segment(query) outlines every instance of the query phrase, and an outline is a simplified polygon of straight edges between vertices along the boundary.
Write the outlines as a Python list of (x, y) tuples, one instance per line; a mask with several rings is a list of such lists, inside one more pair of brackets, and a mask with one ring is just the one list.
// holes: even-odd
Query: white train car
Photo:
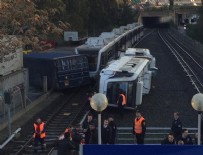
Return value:
[(98, 37), (92, 37), (88, 38), (87, 42), (84, 44), (80, 46), (76, 47), (76, 50), (75, 48), (77, 54), (84, 54), (87, 56), (89, 64), (90, 73), (90, 77), (96, 78), (95, 77), (99, 74), (100, 70), (104, 68), (107, 64), (108, 62), (119, 58), (120, 52), (120, 51), (124, 51), (129, 47), (130, 47), (138, 40), (137, 36), (141, 37), (143, 33), (143, 25), (137, 24), (134, 23), (124, 27), (120, 27), (119, 29), (115, 29), (111, 32), (104, 32)]
[(148, 94), (151, 88), (151, 83), (152, 71), (148, 70), (150, 69), (150, 63), (149, 59), (145, 58), (138, 58), (130, 56), (124, 56), (120, 58), (120, 59), (113, 62), (107, 67), (100, 72), (100, 77), (99, 92), (104, 94), (108, 97), (109, 106), (118, 107), (117, 103), (118, 97), (120, 93), (124, 94), (126, 97), (126, 104), (125, 108), (128, 109), (135, 109), (138, 104), (139, 106), (142, 102), (142, 97), (144, 94)]

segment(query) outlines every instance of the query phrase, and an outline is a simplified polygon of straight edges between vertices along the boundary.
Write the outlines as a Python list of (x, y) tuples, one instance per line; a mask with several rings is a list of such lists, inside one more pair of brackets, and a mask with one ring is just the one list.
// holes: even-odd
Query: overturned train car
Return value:
[(65, 54), (62, 51), (61, 53), (57, 51), (57, 53), (51, 52), (53, 53), (32, 53), (25, 55), (24, 56), (24, 67), (29, 69), (29, 77), (30, 85), (37, 87), (42, 88), (43, 84), (43, 76), (47, 76), (47, 84), (49, 89), (61, 90), (69, 88), (78, 87), (82, 85), (89, 84), (89, 70), (88, 61), (86, 57), (82, 55), (77, 55), (73, 53)]

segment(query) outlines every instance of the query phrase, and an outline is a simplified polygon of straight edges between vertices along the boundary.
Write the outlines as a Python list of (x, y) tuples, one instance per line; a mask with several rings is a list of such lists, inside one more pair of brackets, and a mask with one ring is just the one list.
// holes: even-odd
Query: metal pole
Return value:
[(48, 89), (47, 86), (47, 76), (43, 76), (43, 91), (46, 93)]
[(101, 112), (99, 112), (98, 115), (98, 144), (101, 144)]
[(9, 137), (11, 136), (11, 119), (10, 108), (10, 104), (8, 104), (8, 125)]
[(0, 149), (3, 149), (13, 138), (17, 133), (21, 131), (21, 128), (18, 128), (6, 141), (2, 144), (0, 145)]
[(201, 133), (201, 112), (198, 112), (198, 145), (200, 145)]

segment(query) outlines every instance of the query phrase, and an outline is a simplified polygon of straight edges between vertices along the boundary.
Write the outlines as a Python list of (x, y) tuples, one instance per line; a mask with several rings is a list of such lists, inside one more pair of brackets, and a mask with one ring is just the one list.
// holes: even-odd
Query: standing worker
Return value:
[(40, 141), (42, 152), (45, 148), (45, 144), (44, 142), (45, 136), (45, 123), (41, 121), (41, 120), (39, 117), (33, 125), (34, 129), (33, 135), (34, 141), (34, 152), (37, 153), (38, 142), (39, 143)]
[(109, 124), (109, 123), (108, 119), (105, 119), (102, 127), (101, 128), (101, 132), (102, 144), (110, 144), (110, 140), (112, 132), (110, 127)]
[(110, 116), (108, 119), (110, 128), (111, 128), (111, 130), (112, 134), (111, 132), (110, 142), (108, 143), (112, 144), (115, 144), (116, 135), (117, 131), (117, 126), (115, 122), (114, 123), (114, 118)]
[(141, 112), (137, 110), (136, 112), (136, 116), (133, 123), (133, 134), (136, 136), (137, 144), (144, 144), (144, 138), (146, 130), (146, 123), (144, 117), (142, 117)]
[(118, 105), (118, 110), (121, 116), (123, 116), (123, 107), (126, 106), (126, 96), (122, 93), (120, 93), (118, 97), (117, 103)]
[(174, 112), (173, 117), (174, 115), (174, 119), (172, 123), (171, 131), (173, 132), (175, 140), (177, 140), (180, 136), (181, 138), (182, 132), (182, 123), (179, 117), (179, 113), (178, 112)]
[(88, 114), (88, 115), (82, 125), (82, 128), (85, 135), (85, 144), (88, 144), (89, 143), (90, 133), (89, 125), (93, 122), (93, 118), (92, 114)]
[(71, 142), (70, 138), (70, 134), (71, 133), (68, 132), (64, 133), (64, 138), (58, 141), (57, 146), (57, 155), (64, 155), (71, 154), (71, 150), (75, 149), (75, 147), (73, 143)]

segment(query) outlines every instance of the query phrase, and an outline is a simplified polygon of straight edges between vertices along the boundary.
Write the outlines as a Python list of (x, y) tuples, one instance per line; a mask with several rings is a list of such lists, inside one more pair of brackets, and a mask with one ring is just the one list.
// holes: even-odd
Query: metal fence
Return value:
[[(20, 86), (15, 86), (13, 89), (12, 94), (11, 105), (10, 103), (11, 116), (13, 116), (18, 112), (22, 110), (23, 110), (25, 105), (24, 104), (23, 97), (24, 89), (19, 87)], [(5, 103), (3, 96), (0, 96), (0, 123), (5, 122), (3, 121), (7, 120), (8, 116), (8, 105), (6, 104)]]
[[(8, 117), (8, 111), (10, 107), (10, 111), (11, 117), (13, 116), (20, 111), (24, 110), (25, 106), (25, 98), (27, 89), (25, 80), (26, 81), (28, 77), (27, 71), (26, 69), (22, 69), (11, 73), (4, 76), (0, 76), (0, 123), (5, 123)], [(5, 98), (4, 100), (5, 94), (5, 93), (9, 93), (9, 101), (10, 105), (8, 106), (5, 102)]]

